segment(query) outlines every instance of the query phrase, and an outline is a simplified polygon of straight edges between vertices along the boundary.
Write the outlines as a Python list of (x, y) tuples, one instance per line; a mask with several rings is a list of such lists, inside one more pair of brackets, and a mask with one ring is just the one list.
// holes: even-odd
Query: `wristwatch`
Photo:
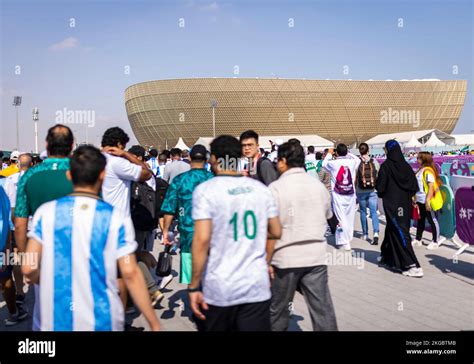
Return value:
[(187, 289), (188, 293), (200, 292), (201, 290), (200, 288), (196, 288), (188, 287)]

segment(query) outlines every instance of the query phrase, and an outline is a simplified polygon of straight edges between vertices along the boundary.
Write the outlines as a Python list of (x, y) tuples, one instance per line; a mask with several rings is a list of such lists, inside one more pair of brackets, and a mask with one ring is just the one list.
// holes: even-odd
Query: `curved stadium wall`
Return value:
[(451, 134), (460, 116), (466, 95), (467, 82), (463, 80), (363, 81), (334, 80), (210, 78), (163, 80), (144, 82), (130, 86), (125, 92), (125, 104), (131, 127), (141, 145), (152, 145), (159, 148), (173, 147), (181, 136), (187, 145), (193, 145), (199, 137), (213, 137), (211, 100), (216, 100), (218, 105), (215, 109), (216, 135), (227, 134), (238, 136), (244, 130), (253, 129), (261, 135), (293, 135), (316, 134), (334, 142), (359, 143), (379, 134), (416, 130), (438, 129)]

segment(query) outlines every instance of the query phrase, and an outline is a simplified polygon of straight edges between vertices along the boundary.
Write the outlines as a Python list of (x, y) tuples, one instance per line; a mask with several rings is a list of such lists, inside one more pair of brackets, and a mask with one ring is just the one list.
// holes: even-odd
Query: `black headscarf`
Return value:
[(383, 164), (384, 168), (387, 168), (390, 176), (401, 189), (414, 193), (418, 190), (418, 186), (415, 174), (410, 165), (406, 161), (401, 150), (399, 143), (395, 140), (388, 140), (385, 145), (387, 156), (386, 160)]

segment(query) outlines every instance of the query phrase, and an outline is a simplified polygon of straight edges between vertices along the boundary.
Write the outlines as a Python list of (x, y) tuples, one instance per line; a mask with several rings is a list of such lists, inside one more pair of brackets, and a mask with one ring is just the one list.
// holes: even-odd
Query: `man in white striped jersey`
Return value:
[(26, 260), (22, 271), (28, 279), (35, 283), (41, 282), (39, 297), (40, 301), (41, 331), (118, 331), (124, 329), (124, 314), (117, 287), (117, 266), (134, 301), (147, 320), (152, 330), (159, 330), (160, 325), (152, 307), (143, 276), (138, 267), (134, 253), (136, 245), (131, 217), (120, 209), (112, 206), (98, 197), (105, 174), (106, 158), (99, 150), (91, 146), (82, 146), (73, 153), (67, 175), (73, 182), (74, 192), (62, 198), (43, 204), (35, 213), (26, 252), (37, 259)]

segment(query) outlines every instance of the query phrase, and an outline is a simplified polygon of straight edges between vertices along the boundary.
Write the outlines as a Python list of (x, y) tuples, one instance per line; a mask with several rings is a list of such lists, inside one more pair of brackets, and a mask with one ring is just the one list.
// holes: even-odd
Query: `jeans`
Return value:
[(359, 202), (360, 211), (360, 215), (362, 230), (364, 235), (368, 235), (368, 226), (366, 209), (369, 208), (373, 226), (374, 233), (379, 233), (379, 222), (377, 213), (378, 197), (376, 191), (368, 191), (366, 192), (357, 192), (357, 198)]

